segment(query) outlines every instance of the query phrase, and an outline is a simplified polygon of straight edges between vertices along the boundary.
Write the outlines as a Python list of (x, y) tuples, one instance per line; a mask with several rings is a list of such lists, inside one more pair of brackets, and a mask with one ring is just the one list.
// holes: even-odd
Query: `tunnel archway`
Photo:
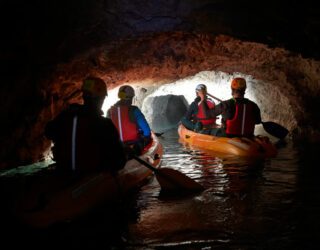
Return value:
[[(275, 121), (286, 126), (289, 130), (293, 130), (297, 126), (298, 122), (291, 106), (289, 98), (282, 94), (278, 86), (272, 86), (271, 83), (256, 79), (249, 75), (242, 74), (238, 72), (230, 74), (219, 71), (202, 71), (194, 75), (167, 83), (155, 82), (151, 85), (147, 86), (136, 84), (131, 84), (135, 89), (136, 95), (134, 99), (134, 104), (138, 106), (142, 110), (151, 126), (156, 131), (163, 131), (175, 127), (178, 123), (195, 97), (195, 86), (201, 83), (206, 85), (209, 93), (215, 96), (219, 99), (224, 100), (231, 98), (230, 82), (235, 77), (244, 77), (247, 82), (247, 86), (246, 97), (257, 103), (260, 107), (263, 121)], [(116, 94), (119, 86), (113, 90), (105, 100), (104, 110), (106, 110), (111, 104), (115, 102)], [(220, 101), (214, 100), (216, 104)]]
[[(60, 64), (48, 75), (39, 81), (37, 93), (41, 102), (41, 109), (38, 102), (29, 103), (30, 113), (17, 125), (12, 126), (9, 119), (7, 122), (11, 132), (3, 136), (3, 141), (8, 146), (2, 149), (1, 155), (5, 156), (1, 167), (21, 165), (21, 162), (33, 162), (39, 160), (51, 144), (43, 136), (44, 125), (69, 104), (75, 102), (81, 102), (81, 94), (80, 90), (82, 81), (87, 75), (95, 75), (104, 79), (110, 90), (124, 84), (137, 84), (146, 89), (154, 85), (163, 86), (174, 83), (183, 90), (183, 79), (198, 77), (202, 78), (210, 84), (215, 83), (227, 97), (229, 91), (228, 82), (233, 76), (245, 76), (248, 81), (248, 88), (247, 97), (252, 98), (262, 107), (263, 119), (277, 122), (288, 128), (294, 139), (313, 140), (319, 138), (319, 115), (315, 108), (320, 92), (319, 81), (320, 62), (311, 59), (307, 59), (281, 48), (270, 48), (266, 45), (252, 42), (248, 42), (221, 35), (217, 36), (178, 32), (168, 32), (135, 39), (121, 40), (117, 43), (104, 45), (79, 55), (69, 62)], [(213, 85), (212, 92), (224, 100), (224, 94), (217, 93)], [(173, 95), (189, 95), (180, 92)]]

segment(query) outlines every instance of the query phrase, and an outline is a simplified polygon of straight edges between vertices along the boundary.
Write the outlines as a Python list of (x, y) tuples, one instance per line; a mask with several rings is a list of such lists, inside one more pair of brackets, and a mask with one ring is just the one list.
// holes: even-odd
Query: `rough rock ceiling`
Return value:
[(3, 147), (0, 149), (1, 167), (11, 167), (38, 160), (50, 143), (43, 138), (43, 125), (68, 103), (79, 100), (79, 84), (84, 76), (93, 73), (104, 77), (110, 89), (120, 84), (140, 81), (146, 84), (157, 82), (158, 84), (193, 75), (201, 71), (219, 71), (231, 74), (238, 72), (252, 76), (257, 83), (255, 92), (264, 108), (264, 116), (287, 126), (295, 137), (315, 138), (320, 127), (317, 109), (320, 84), (319, 75), (319, 23), (318, 10), (312, 2), (284, 1), (270, 1), (266, 2), (219, 0), (195, 1), (110, 1), (104, 0), (94, 1), (42, 1), (1, 1), (1, 8), (4, 12), (0, 21), (4, 35), (0, 45), (2, 79), (0, 96), (1, 102), (0, 110), (3, 120), (3, 129), (0, 136)]

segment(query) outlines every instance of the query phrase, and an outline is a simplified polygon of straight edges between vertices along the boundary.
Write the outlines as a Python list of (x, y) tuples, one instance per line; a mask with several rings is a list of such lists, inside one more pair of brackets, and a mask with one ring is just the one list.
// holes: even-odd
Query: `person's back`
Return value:
[(261, 121), (260, 115), (260, 111), (258, 107), (255, 103), (250, 100), (246, 98), (235, 98), (230, 101), (234, 104), (230, 106), (230, 111), (227, 110), (224, 117), (229, 115), (229, 119), (224, 118), (225, 122), (225, 127), (227, 136), (230, 137), (241, 136), (248, 137), (252, 137), (254, 134), (255, 124)]
[[(123, 168), (126, 161), (126, 157), (116, 129), (110, 119), (103, 117), (101, 108), (106, 92), (105, 84), (101, 79), (90, 77), (84, 81), (83, 90), (84, 105), (74, 104), (61, 113), (52, 121), (47, 124), (45, 134), (50, 139), (54, 142), (53, 154), (59, 170), (66, 172), (84, 174), (100, 170), (106, 170), (115, 171)], [(92, 83), (100, 84), (102, 88), (98, 90), (86, 89)]]
[(116, 103), (108, 110), (107, 115), (112, 121), (119, 132), (121, 141), (127, 145), (133, 148), (137, 154), (141, 154), (143, 150), (151, 141), (151, 130), (144, 116), (138, 107), (132, 105), (133, 97), (135, 96), (134, 89), (128, 85), (124, 85), (119, 88), (118, 97), (121, 99)]
[(227, 100), (220, 103), (212, 110), (210, 112), (212, 116), (222, 115), (222, 123), (223, 127), (222, 132), (226, 134), (227, 137), (250, 137), (254, 136), (255, 125), (261, 123), (261, 117), (260, 110), (257, 104), (250, 100), (244, 97), (246, 88), (246, 82), (244, 78), (234, 78), (231, 83), (231, 87), (232, 93), (233, 98)]

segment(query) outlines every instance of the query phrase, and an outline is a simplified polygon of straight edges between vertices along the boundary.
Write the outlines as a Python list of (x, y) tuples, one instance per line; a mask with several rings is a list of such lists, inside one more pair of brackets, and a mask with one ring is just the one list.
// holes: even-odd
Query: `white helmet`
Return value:
[(206, 93), (207, 89), (206, 85), (202, 84), (198, 84), (196, 87), (196, 91), (198, 92), (199, 91), (205, 91)]

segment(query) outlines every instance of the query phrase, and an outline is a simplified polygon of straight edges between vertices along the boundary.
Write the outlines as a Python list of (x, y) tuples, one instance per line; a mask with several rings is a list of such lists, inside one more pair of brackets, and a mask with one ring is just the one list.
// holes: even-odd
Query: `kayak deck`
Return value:
[(224, 154), (233, 155), (244, 157), (253, 157), (264, 158), (273, 157), (277, 155), (277, 151), (276, 147), (272, 144), (268, 137), (264, 136), (256, 136), (252, 139), (239, 137), (234, 138), (220, 137), (209, 135), (197, 133), (187, 129), (181, 124), (178, 128), (178, 132), (180, 140), (183, 143), (195, 147)]

